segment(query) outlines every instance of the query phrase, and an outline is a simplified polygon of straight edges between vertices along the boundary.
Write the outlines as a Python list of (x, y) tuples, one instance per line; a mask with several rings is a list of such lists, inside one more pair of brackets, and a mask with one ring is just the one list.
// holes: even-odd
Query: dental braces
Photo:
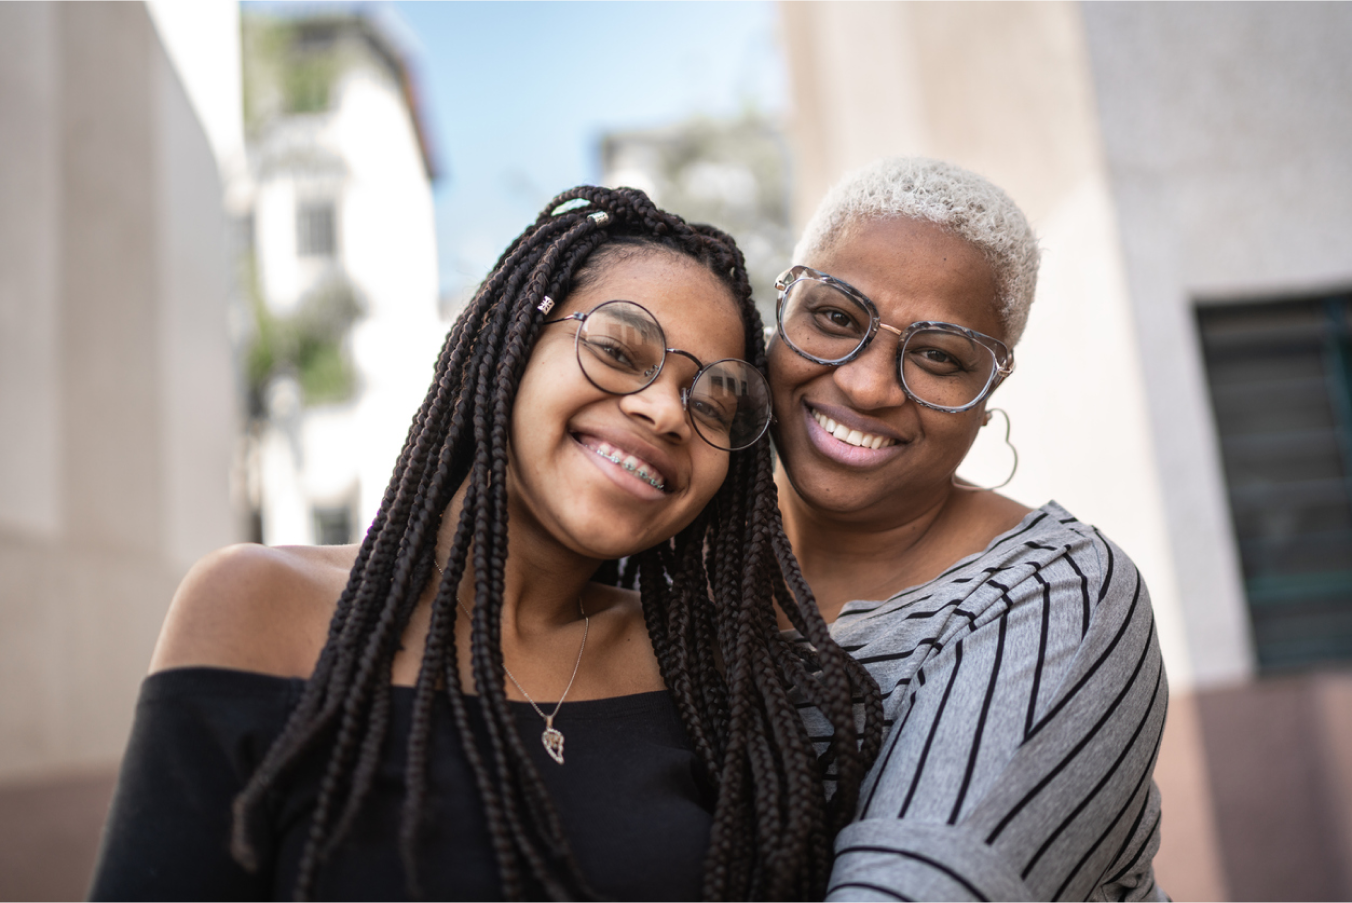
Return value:
[(613, 456), (604, 454), (598, 451), (593, 450), (595, 454), (609, 461), (622, 467), (628, 472), (634, 475), (648, 483), (658, 490), (664, 490), (664, 484), (655, 478), (645, 473), (640, 473), (638, 468), (625, 462), (623, 455), (617, 454)]

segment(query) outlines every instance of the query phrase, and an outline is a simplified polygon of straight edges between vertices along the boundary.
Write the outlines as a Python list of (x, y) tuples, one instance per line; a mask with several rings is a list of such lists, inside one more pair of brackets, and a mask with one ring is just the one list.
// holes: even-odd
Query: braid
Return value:
[[(303, 899), (319, 894), (324, 865), (351, 831), (375, 782), (391, 723), (390, 669), (432, 570), (441, 517), (458, 491), (465, 490), (444, 572), (437, 582), (413, 702), (399, 847), (411, 895), (421, 896), (419, 845), (427, 803), (434, 702), (443, 696), (483, 807), (504, 895), (513, 900), (540, 893), (552, 900), (595, 897), (575, 861), (557, 811), (516, 727), (506, 696), (500, 634), (507, 559), (508, 451), (513, 401), (544, 319), (538, 308), (546, 295), (559, 299), (598, 274), (613, 256), (657, 248), (695, 259), (726, 284), (739, 306), (746, 333), (745, 359), (764, 369), (765, 349), (742, 254), (726, 234), (658, 210), (641, 191), (583, 186), (562, 194), (508, 247), (447, 335), (428, 394), (416, 413), (375, 519), (363, 540), (315, 669), (286, 724), (235, 802), (231, 852), (251, 871), (262, 864), (253, 839), (271, 817), (268, 802), (301, 763), (319, 759), (322, 778), (301, 856), (294, 894)], [(881, 701), (876, 685), (831, 639), (783, 535), (767, 443), (731, 454), (727, 478), (710, 504), (677, 537), (598, 571), (598, 578), (639, 589), (655, 656), (716, 801), (703, 890), (708, 899), (821, 897), (826, 887), (833, 833), (852, 813), (863, 776), (881, 744)], [(483, 740), (471, 728), (456, 646), (457, 593), (471, 563), (474, 574), (470, 666), (487, 729)], [(835, 730), (827, 750), (818, 758), (794, 705), (801, 697), (819, 708)], [(775, 626), (776, 604), (812, 645), (806, 650), (782, 637)], [(825, 768), (836, 765), (834, 797)]]

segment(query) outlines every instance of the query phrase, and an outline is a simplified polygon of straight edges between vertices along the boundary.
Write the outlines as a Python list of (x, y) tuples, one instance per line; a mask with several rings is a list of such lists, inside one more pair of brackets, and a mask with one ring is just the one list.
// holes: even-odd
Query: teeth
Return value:
[(881, 436), (866, 433), (838, 423), (832, 419), (816, 411), (812, 411), (812, 416), (825, 430), (838, 440), (854, 446), (872, 449), (877, 449), (894, 445), (896, 440)]
[(595, 454), (619, 466), (660, 490), (664, 489), (664, 482), (656, 470), (650, 465), (633, 455), (627, 455), (615, 449), (606, 442), (600, 442), (593, 450)]

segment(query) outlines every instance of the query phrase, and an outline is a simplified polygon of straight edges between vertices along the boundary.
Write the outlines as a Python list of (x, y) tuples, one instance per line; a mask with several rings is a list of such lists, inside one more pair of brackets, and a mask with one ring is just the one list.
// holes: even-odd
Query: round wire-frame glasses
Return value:
[(985, 399), (1014, 369), (1013, 352), (1000, 340), (960, 325), (938, 321), (918, 321), (903, 329), (883, 323), (873, 301), (848, 283), (807, 266), (797, 264), (780, 275), (775, 284), (778, 291), (776, 317), (778, 334), (797, 354), (816, 363), (840, 367), (858, 358), (881, 329), (898, 336), (896, 375), (903, 390), (912, 401), (929, 408), (950, 413), (965, 412)]
[(680, 390), (681, 403), (688, 420), (702, 440), (716, 448), (735, 452), (752, 446), (764, 436), (772, 419), (770, 389), (764, 377), (751, 363), (733, 357), (705, 364), (688, 351), (667, 347), (664, 331), (653, 313), (635, 302), (619, 299), (604, 302), (589, 310), (546, 321), (545, 325), (569, 321), (580, 323), (574, 342), (578, 364), (589, 383), (610, 394), (625, 395), (641, 392), (659, 378), (669, 354), (677, 354), (692, 360), (698, 369), (690, 384)]

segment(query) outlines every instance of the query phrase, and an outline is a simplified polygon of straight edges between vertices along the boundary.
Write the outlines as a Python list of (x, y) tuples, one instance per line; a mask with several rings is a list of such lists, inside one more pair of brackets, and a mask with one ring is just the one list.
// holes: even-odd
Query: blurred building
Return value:
[(891, 153), (942, 157), (982, 173), (1012, 193), (1041, 235), (1044, 257), (1037, 302), (1018, 352), (1018, 372), (994, 397), (1011, 415), (1021, 469), (1005, 492), (1031, 505), (1054, 498), (1128, 549), (1149, 581), (1172, 686), (1172, 706), (1157, 778), (1164, 795), (1163, 849), (1155, 861), (1163, 887), (1176, 899), (1346, 899), (1352, 896), (1352, 458), (1352, 54), (1352, 7), (1344, 4), (925, 3), (781, 4), (793, 84), (796, 222), (800, 227), (829, 185), (849, 169)]
[(345, 543), (359, 540), (374, 517), (413, 416), (427, 389), (445, 329), (437, 316), (438, 290), (431, 182), (436, 174), (406, 57), (389, 32), (374, 19), (353, 15), (283, 18), (247, 14), (243, 21), (244, 83), (248, 149), (248, 172), (231, 187), (231, 202), (239, 221), (240, 260), (250, 326), (245, 342), (251, 421), (247, 471), (251, 506), (256, 513), (255, 538), (273, 544)]
[(710, 223), (734, 235), (745, 256), (755, 299), (767, 324), (773, 314), (774, 280), (784, 268), (795, 241), (790, 217), (791, 185), (790, 150), (782, 126), (752, 112), (737, 119), (724, 121), (698, 118), (660, 128), (605, 134), (601, 144), (602, 183), (610, 187), (627, 186), (644, 190), (658, 205), (692, 222)]
[(230, 290), (221, 176), (242, 149), (236, 4), (224, 1), (180, 6), (137, 4), (0, 4), (0, 899), (81, 897), (139, 685), (174, 588), (194, 559), (239, 537), (228, 482), (239, 419), (227, 321)]

